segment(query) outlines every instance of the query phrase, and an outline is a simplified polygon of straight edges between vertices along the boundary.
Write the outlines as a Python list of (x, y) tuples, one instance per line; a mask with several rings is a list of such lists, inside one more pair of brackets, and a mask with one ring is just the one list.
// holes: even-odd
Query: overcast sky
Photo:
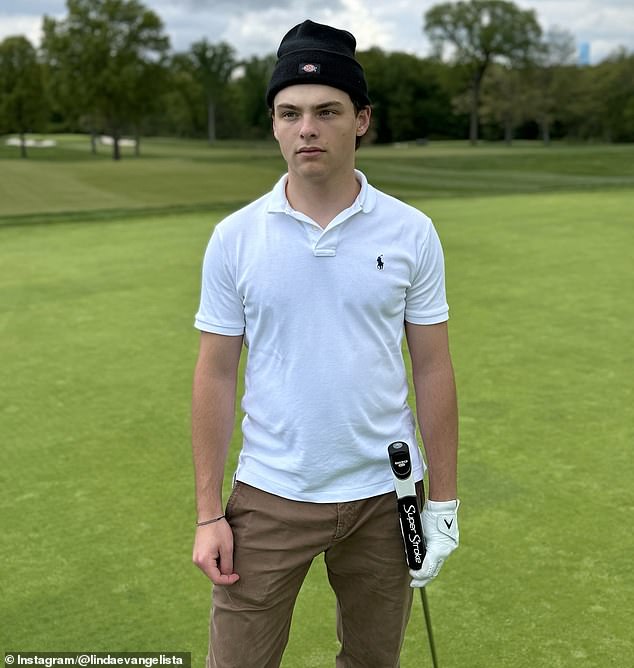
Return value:
[[(388, 51), (405, 51), (422, 56), (430, 55), (429, 44), (422, 31), (423, 13), (437, 2), (433, 0), (144, 0), (144, 5), (154, 10), (163, 20), (174, 50), (186, 50), (191, 43), (205, 37), (211, 42), (227, 41), (236, 48), (239, 56), (263, 55), (275, 51), (281, 38), (289, 28), (307, 18), (350, 30), (356, 37), (360, 50), (378, 46)], [(584, 43), (590, 44), (590, 63), (597, 63), (621, 45), (634, 53), (634, 0), (515, 0), (515, 4), (525, 9), (535, 9), (543, 30), (553, 27), (568, 29), (575, 37), (579, 47)], [(24, 34), (35, 44), (39, 44), (42, 16), (62, 17), (66, 15), (65, 0), (0, 0), (0, 40), (9, 35)]]

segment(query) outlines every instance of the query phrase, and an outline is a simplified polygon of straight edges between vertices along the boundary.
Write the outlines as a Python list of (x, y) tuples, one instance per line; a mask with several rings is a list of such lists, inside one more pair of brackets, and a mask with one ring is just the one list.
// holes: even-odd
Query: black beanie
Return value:
[(354, 101), (363, 105), (370, 105), (367, 85), (363, 69), (355, 58), (356, 40), (350, 32), (307, 20), (293, 28), (282, 39), (277, 53), (278, 59), (266, 93), (266, 102), (271, 109), (275, 95), (285, 87), (298, 84), (320, 84), (330, 86), (347, 92)]

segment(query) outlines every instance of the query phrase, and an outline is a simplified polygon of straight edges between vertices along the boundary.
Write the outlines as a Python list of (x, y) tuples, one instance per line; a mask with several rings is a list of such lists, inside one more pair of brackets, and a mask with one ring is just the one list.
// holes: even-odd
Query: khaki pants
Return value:
[[(335, 661), (337, 668), (397, 668), (412, 600), (394, 493), (346, 503), (311, 503), (291, 501), (237, 482), (227, 505), (226, 515), (234, 533), (234, 571), (240, 575), (240, 580), (232, 586), (215, 586), (213, 594), (208, 668), (278, 668), (287, 642), (293, 608), (299, 591), (313, 559), (323, 551), (330, 584), (337, 598), (337, 634), (342, 647)], [(422, 483), (417, 488), (422, 497)]]

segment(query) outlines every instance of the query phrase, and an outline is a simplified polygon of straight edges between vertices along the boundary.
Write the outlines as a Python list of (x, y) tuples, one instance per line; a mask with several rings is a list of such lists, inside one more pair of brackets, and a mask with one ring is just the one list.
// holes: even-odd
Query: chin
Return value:
[(311, 164), (304, 164), (296, 166), (294, 170), (298, 175), (311, 178), (327, 176), (330, 171), (326, 165), (313, 163)]

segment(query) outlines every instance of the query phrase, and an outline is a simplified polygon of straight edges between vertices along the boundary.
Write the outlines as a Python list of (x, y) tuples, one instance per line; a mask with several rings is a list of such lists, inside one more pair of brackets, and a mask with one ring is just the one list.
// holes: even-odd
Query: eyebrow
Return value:
[[(339, 101), (333, 100), (335, 101), (331, 101), (320, 103), (309, 108), (316, 110), (321, 110), (325, 108), (338, 107), (343, 107), (344, 105)], [(301, 107), (290, 103), (281, 103), (275, 106), (278, 109), (285, 109), (290, 110), (297, 111), (301, 110)]]

